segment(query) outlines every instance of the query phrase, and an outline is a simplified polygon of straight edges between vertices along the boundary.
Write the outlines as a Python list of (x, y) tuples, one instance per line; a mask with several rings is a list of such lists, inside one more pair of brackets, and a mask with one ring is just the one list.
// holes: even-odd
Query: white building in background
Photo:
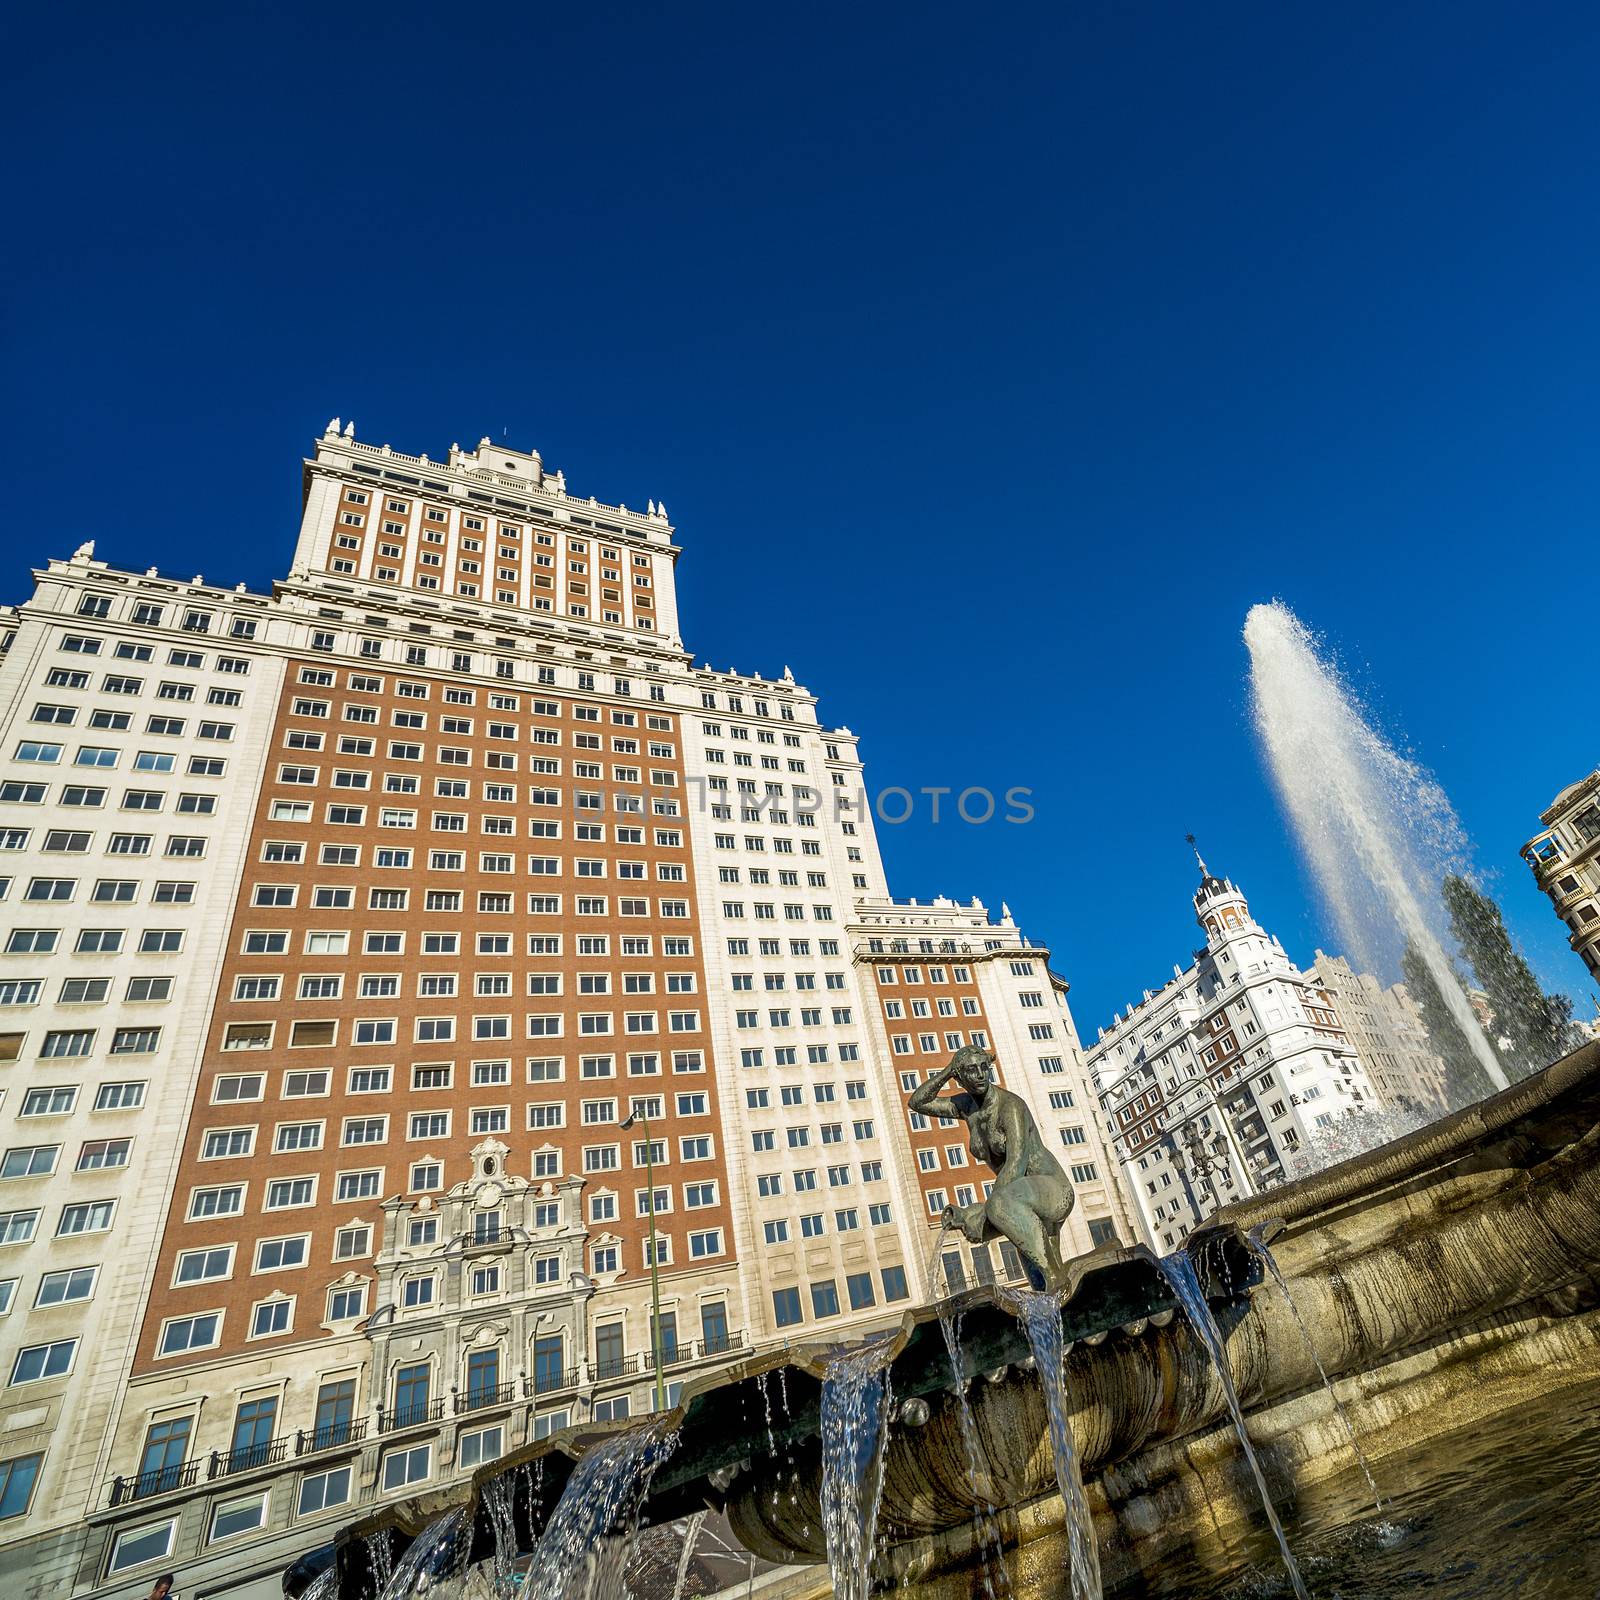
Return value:
[(1569, 943), (1593, 977), (1600, 979), (1600, 767), (1562, 791), (1540, 817), (1545, 829), (1523, 846), (1521, 853), (1533, 871), (1536, 883), (1549, 896), (1556, 913), (1570, 929)]
[(1346, 959), (1318, 950), (1308, 977), (1331, 996), (1338, 1017), (1368, 1074), (1381, 1106), (1394, 1111), (1440, 1113), (1448, 1109), (1445, 1063), (1432, 1047), (1421, 1013), (1403, 982), (1386, 987), (1373, 974), (1358, 973)]
[(1205, 1217), (1230, 1202), (1286, 1180), (1288, 1158), (1349, 1108), (1375, 1105), (1379, 1099), (1325, 988), (1290, 961), (1279, 942), (1252, 919), (1244, 894), (1230, 881), (1210, 873), (1203, 862), (1193, 908), (1207, 941), (1192, 963), (1116, 1018), (1087, 1051), (1087, 1066), (1108, 1133), (1148, 1241), (1160, 1252), (1171, 1250)]

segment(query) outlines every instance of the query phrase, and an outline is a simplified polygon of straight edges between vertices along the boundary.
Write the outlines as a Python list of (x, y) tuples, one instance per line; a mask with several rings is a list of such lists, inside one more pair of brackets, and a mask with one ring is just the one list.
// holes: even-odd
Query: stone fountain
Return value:
[[(469, 1493), (418, 1498), (344, 1531), (320, 1596), (369, 1597), (410, 1545), (417, 1570), (451, 1574), (435, 1593), (466, 1594), (458, 1574), (539, 1547), (528, 1595), (615, 1597), (632, 1531), (713, 1509), (760, 1558), (797, 1567), (783, 1600), (834, 1593), (826, 1529), (840, 1524), (838, 1489), (825, 1507), (824, 1387), (846, 1368), (881, 1384), (850, 1414), (870, 1432), (845, 1448), (872, 1495), (870, 1583), (919, 1600), (1081, 1595), (1089, 1578), (1073, 1556), (1071, 1483), (1081, 1481), (1105, 1593), (1138, 1592), (1141, 1578), (1179, 1557), (1193, 1561), (1264, 1517), (1263, 1502), (1302, 1510), (1355, 1461), (1354, 1440), (1382, 1478), (1385, 1460), (1428, 1436), (1467, 1427), (1600, 1372), (1600, 1047), (1593, 1043), (1512, 1088), (1409, 1137), (1224, 1212), (1187, 1242), (1183, 1273), (1143, 1250), (1108, 1247), (1066, 1263), (1056, 1284), (1074, 1478), (1060, 1474), (1062, 1448), (1017, 1296), (980, 1288), (882, 1328), (869, 1359), (842, 1364), (839, 1347), (813, 1343), (772, 1350), (687, 1388), (678, 1407), (649, 1423), (573, 1429), (482, 1470)], [(1187, 1274), (1215, 1325), (1227, 1370), (1225, 1383), (1173, 1286)], [(557, 1542), (589, 1539), (581, 1560), (559, 1569)], [(575, 1574), (600, 1562), (605, 1574), (591, 1591)], [(285, 1576), (290, 1595), (305, 1591), (309, 1567)], [(1243, 1420), (1235, 1430), (1228, 1391), (1236, 1392)]]

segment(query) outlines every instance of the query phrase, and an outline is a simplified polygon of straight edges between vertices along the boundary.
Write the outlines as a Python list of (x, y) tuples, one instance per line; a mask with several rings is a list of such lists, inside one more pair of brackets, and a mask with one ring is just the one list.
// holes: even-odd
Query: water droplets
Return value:
[(1489, 1082), (1503, 1090), (1508, 1081), (1479, 1024), (1445, 945), (1441, 881), (1468, 863), (1471, 848), (1450, 803), (1432, 774), (1391, 747), (1364, 717), (1357, 699), (1332, 664), (1319, 656), (1312, 634), (1287, 606), (1276, 602), (1253, 606), (1245, 621), (1244, 638), (1250, 654), (1254, 720), (1273, 781), (1296, 832), (1298, 844), (1346, 941), (1370, 971), (1392, 968), (1405, 945), (1422, 960)]

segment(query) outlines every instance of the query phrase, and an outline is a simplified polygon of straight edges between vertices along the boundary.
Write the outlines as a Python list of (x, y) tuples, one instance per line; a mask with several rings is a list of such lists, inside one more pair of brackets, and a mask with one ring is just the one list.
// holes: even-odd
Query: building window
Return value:
[(297, 1500), (297, 1515), (315, 1514), (347, 1503), (350, 1497), (352, 1469), (346, 1466), (322, 1473), (309, 1475), (302, 1479)]
[(810, 1289), (812, 1303), (813, 1315), (818, 1318), (831, 1316), (839, 1314), (840, 1306), (836, 1284), (832, 1279), (811, 1284)]
[(474, 1468), (499, 1457), (503, 1450), (503, 1430), (501, 1425), (461, 1434), (458, 1442), (457, 1465), (464, 1468)]
[(71, 1370), (77, 1339), (67, 1339), (23, 1348), (16, 1354), (9, 1382), (15, 1386), (62, 1376)]
[(254, 1306), (252, 1314), (250, 1338), (271, 1337), (291, 1330), (294, 1302), (294, 1297), (290, 1296), (261, 1302)]
[(391, 1451), (384, 1456), (382, 1467), (382, 1486), (385, 1492), (391, 1492), (427, 1480), (431, 1471), (431, 1444), (422, 1444), (406, 1449)]
[(213, 1512), (209, 1539), (214, 1542), (261, 1528), (265, 1523), (267, 1496), (265, 1491), (248, 1496), (218, 1501)]
[(43, 1460), (42, 1452), (0, 1461), (0, 1521), (7, 1520), (27, 1513)]
[(109, 1575), (170, 1557), (174, 1546), (177, 1521), (175, 1517), (163, 1522), (118, 1533), (114, 1539), (107, 1570)]

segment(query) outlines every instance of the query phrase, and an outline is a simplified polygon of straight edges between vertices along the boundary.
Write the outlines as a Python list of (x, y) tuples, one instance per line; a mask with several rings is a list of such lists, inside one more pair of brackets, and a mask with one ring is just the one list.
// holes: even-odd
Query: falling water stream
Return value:
[(1099, 1600), (1102, 1592), (1096, 1536), (1085, 1495), (1066, 1391), (1060, 1294), (1035, 1290), (1007, 1291), (1027, 1334), (1045, 1401), (1058, 1484), (1064, 1504), (1073, 1600)]
[(510, 1471), (485, 1481), (480, 1492), (481, 1501), (489, 1517), (494, 1536), (494, 1568), (497, 1585), (503, 1586), (512, 1573), (518, 1552), (514, 1511), (515, 1479)]
[(1004, 1561), (1003, 1546), (994, 1505), (983, 1485), (989, 1481), (982, 1471), (974, 1418), (968, 1392), (968, 1381), (960, 1351), (960, 1315), (954, 1311), (950, 1300), (940, 1300), (937, 1308), (952, 1375), (952, 1386), (974, 1502), (974, 1521), (982, 1562), (980, 1576), (985, 1600), (1010, 1600), (1011, 1588)]
[(878, 1512), (881, 1500), (886, 1453), (883, 1446), (890, 1397), (889, 1368), (893, 1347), (892, 1337), (878, 1337), (831, 1357), (826, 1368), (821, 1397), (822, 1517), (835, 1600), (868, 1600)]
[(605, 1438), (591, 1446), (573, 1470), (539, 1542), (538, 1558), (529, 1570), (522, 1594), (529, 1600), (621, 1600), (627, 1591), (625, 1574), (639, 1518), (655, 1471), (677, 1445), (677, 1433), (662, 1433), (658, 1421)]
[(386, 1528), (366, 1538), (368, 1565), (374, 1580), (376, 1594), (381, 1596), (386, 1588), (393, 1571), (393, 1545), (390, 1531)]
[(470, 1536), (471, 1524), (466, 1507), (457, 1506), (446, 1511), (428, 1523), (408, 1547), (380, 1592), (381, 1600), (406, 1600), (417, 1589), (419, 1578), (425, 1573), (435, 1579), (453, 1570), (459, 1563), (461, 1552), (456, 1548), (464, 1530)]
[(1234, 1385), (1222, 1335), (1200, 1285), (1195, 1263), (1181, 1251), (1157, 1259), (1158, 1268), (1173, 1290), (1191, 1326), (1208, 1353), (1231, 1412), (1239, 1440), (1259, 1490), (1260, 1496), (1297, 1600), (1310, 1600), (1273, 1504), (1263, 1472), (1247, 1431), (1243, 1411)]
[(1261, 1260), (1284, 1297), (1304, 1343), (1317, 1368), (1324, 1388), (1347, 1437), (1362, 1472), (1372, 1492), (1375, 1508), (1381, 1511), (1384, 1505), (1369, 1462), (1359, 1443), (1345, 1408), (1335, 1392), (1327, 1372), (1278, 1263), (1261, 1235), (1261, 1229), (1259, 1225), (1247, 1234), (1247, 1245)]
[(1363, 716), (1353, 695), (1332, 666), (1319, 657), (1311, 634), (1290, 609), (1277, 602), (1251, 607), (1243, 634), (1250, 654), (1254, 720), (1272, 775), (1308, 863), (1345, 939), (1372, 971), (1394, 965), (1396, 939), (1419, 954), (1488, 1081), (1504, 1090), (1508, 1081), (1471, 1007), (1442, 938), (1445, 916), (1439, 888), (1444, 876), (1465, 866), (1471, 850), (1448, 800), (1432, 776), (1389, 746)]

